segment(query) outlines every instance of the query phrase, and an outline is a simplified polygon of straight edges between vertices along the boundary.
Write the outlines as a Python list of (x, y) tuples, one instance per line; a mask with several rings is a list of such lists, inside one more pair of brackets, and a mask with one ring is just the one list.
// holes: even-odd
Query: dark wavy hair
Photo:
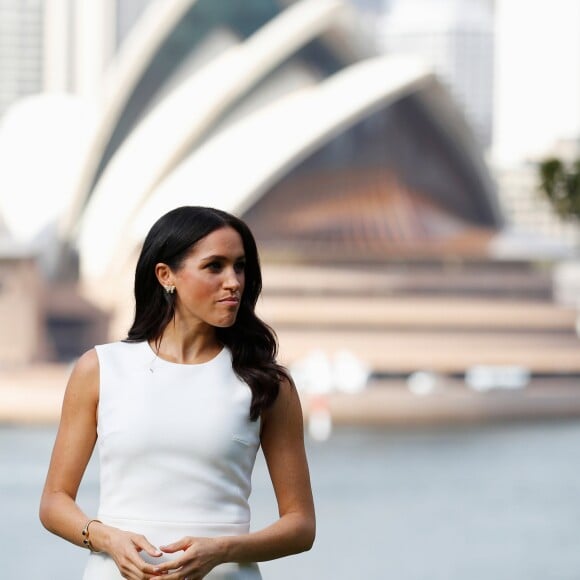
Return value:
[(276, 362), (278, 346), (275, 332), (255, 315), (255, 306), (262, 288), (262, 279), (258, 253), (255, 240), (248, 226), (240, 219), (226, 212), (214, 208), (197, 206), (183, 206), (166, 213), (152, 227), (146, 237), (136, 266), (134, 287), (135, 303), (135, 317), (125, 342), (157, 341), (175, 314), (175, 294), (166, 293), (155, 275), (156, 263), (165, 263), (174, 271), (179, 270), (184, 260), (198, 241), (214, 231), (228, 226), (237, 231), (242, 240), (245, 254), (245, 285), (235, 323), (229, 327), (216, 329), (216, 335), (219, 341), (231, 351), (234, 371), (251, 389), (250, 419), (255, 422), (262, 412), (274, 402), (278, 394), (281, 381), (293, 382), (287, 370)]

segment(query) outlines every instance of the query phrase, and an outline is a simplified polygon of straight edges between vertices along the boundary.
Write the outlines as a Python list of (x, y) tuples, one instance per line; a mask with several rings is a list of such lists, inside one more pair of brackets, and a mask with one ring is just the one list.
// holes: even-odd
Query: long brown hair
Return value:
[(255, 307), (262, 288), (262, 279), (258, 253), (254, 237), (247, 225), (240, 219), (222, 210), (198, 206), (184, 206), (175, 209), (162, 216), (152, 227), (146, 237), (136, 266), (134, 287), (135, 303), (135, 317), (125, 342), (156, 341), (174, 316), (175, 296), (164, 291), (155, 274), (155, 265), (160, 262), (168, 265), (173, 271), (177, 271), (192, 248), (198, 241), (217, 229), (230, 227), (237, 231), (243, 242), (245, 257), (245, 285), (235, 323), (229, 328), (216, 328), (216, 336), (232, 353), (234, 371), (251, 388), (252, 398), (249, 416), (252, 421), (257, 420), (262, 412), (272, 404), (277, 397), (281, 380), (292, 381), (287, 369), (275, 362), (278, 347), (275, 332), (255, 315)]

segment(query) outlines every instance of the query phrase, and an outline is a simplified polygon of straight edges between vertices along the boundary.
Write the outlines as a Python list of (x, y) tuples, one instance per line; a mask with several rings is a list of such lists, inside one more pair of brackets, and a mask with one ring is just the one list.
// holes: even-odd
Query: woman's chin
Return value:
[(216, 322), (212, 325), (218, 328), (228, 328), (234, 325), (236, 321), (236, 315), (233, 315), (233, 316), (225, 318), (220, 319), (220, 320)]

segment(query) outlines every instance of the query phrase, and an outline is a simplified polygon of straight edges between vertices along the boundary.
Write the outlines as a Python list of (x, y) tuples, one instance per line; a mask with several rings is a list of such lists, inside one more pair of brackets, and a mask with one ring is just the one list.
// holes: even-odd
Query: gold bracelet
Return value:
[(86, 524), (83, 529), (81, 533), (83, 537), (83, 545), (89, 549), (92, 552), (98, 553), (99, 551), (94, 548), (90, 540), (89, 529), (90, 524), (95, 522), (102, 523), (99, 519), (90, 519)]

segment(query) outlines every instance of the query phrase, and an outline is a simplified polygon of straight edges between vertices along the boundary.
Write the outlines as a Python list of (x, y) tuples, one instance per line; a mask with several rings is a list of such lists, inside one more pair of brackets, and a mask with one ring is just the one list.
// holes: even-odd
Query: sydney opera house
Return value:
[[(256, 234), (265, 266), (292, 276), (292, 267), (332, 268), (382, 273), (392, 262), (448, 259), (487, 259), (490, 243), (503, 224), (494, 184), (472, 132), (443, 84), (419, 63), (401, 57), (377, 56), (367, 52), (352, 7), (336, 0), (277, 1), (273, 0), (167, 0), (150, 4), (119, 51), (106, 88), (106, 98), (54, 237), (58, 260), (49, 267), (51, 277), (78, 281), (88, 308), (84, 315), (66, 300), (57, 307), (61, 323), (77, 324), (78, 349), (95, 340), (95, 311), (106, 313), (109, 337), (119, 335), (131, 314), (131, 276), (137, 251), (147, 230), (161, 214), (180, 205), (212, 205), (244, 217)], [(51, 356), (73, 351), (56, 345)], [(58, 343), (58, 323), (54, 322), (51, 335)]]

